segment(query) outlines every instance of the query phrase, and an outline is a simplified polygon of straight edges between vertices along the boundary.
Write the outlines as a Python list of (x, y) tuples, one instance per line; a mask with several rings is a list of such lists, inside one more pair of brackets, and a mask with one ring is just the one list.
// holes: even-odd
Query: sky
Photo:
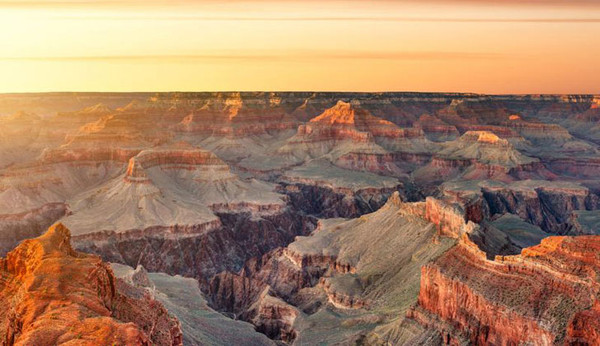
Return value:
[(600, 0), (353, 0), (305, 0), (301, 1), (239, 0), (222, 1), (206, 0), (30, 0), (0, 2), (0, 92), (81, 91), (391, 91), (470, 92), (497, 94), (553, 93), (600, 93)]

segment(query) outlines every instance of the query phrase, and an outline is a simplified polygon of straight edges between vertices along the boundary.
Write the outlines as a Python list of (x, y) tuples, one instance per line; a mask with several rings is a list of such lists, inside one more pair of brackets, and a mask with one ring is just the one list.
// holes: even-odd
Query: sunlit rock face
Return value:
[(374, 141), (379, 138), (423, 138), (423, 133), (418, 129), (403, 129), (391, 122), (375, 116), (365, 109), (361, 107), (360, 102), (356, 101), (350, 102), (338, 101), (336, 105), (324, 111), (324, 112), (298, 128), (298, 141), (314, 142), (325, 141), (342, 141), (347, 140), (359, 143), (363, 143)]
[[(391, 344), (395, 345), (482, 344), (595, 344), (598, 334), (595, 238), (600, 232), (600, 133), (599, 96), (524, 95), (518, 96), (410, 93), (221, 92), (217, 93), (157, 93), (0, 95), (0, 254), (8, 255), (2, 281), (10, 294), (33, 287), (35, 294), (13, 296), (0, 329), (22, 344), (39, 344), (37, 337), (95, 342), (89, 325), (78, 304), (92, 304), (102, 324), (97, 334), (115, 336), (116, 343), (191, 344)], [(20, 257), (34, 256), (43, 264), (61, 254), (55, 250), (36, 257), (42, 240), (30, 241), (58, 222), (70, 229), (72, 246), (60, 261), (45, 265), (53, 271), (31, 279), (53, 289), (51, 296), (24, 281)], [(81, 324), (81, 339), (60, 324), (51, 328), (59, 301), (66, 301), (76, 312), (57, 316), (71, 325)], [(10, 312), (30, 307), (30, 298), (49, 308), (26, 311), (33, 324)], [(120, 270), (117, 280), (100, 258), (76, 253), (73, 249), (97, 255)], [(99, 268), (82, 283), (78, 270), (88, 273), (90, 267)], [(72, 282), (55, 272), (68, 269)], [(53, 294), (63, 289), (75, 292), (59, 296)], [(98, 281), (99, 292), (88, 287)]]
[(214, 98), (208, 99), (206, 103), (200, 107), (192, 110), (173, 128), (177, 131), (187, 133), (229, 137), (263, 135), (273, 132), (289, 130), (297, 127), (297, 120), (285, 111), (281, 104), (281, 99), (275, 95), (265, 95), (261, 97), (245, 97), (238, 93), (227, 94), (220, 94)]
[(488, 260), (474, 245), (465, 240), (433, 262), (423, 267), (421, 275), (421, 285), (418, 303), (407, 315), (432, 328), (437, 329), (448, 343), (468, 342), (475, 344), (563, 344), (596, 342), (598, 310), (598, 284), (597, 276), (600, 266), (598, 259), (600, 237), (594, 236), (578, 237), (550, 237), (543, 240), (540, 245), (524, 249), (520, 255), (501, 257), (496, 257), (495, 261)]
[(0, 286), (0, 299), (3, 308), (0, 312), (0, 320), (3, 327), (2, 339), (5, 344), (42, 345), (67, 343), (148, 345), (152, 344), (171, 345), (182, 345), (182, 334), (178, 320), (170, 316), (164, 306), (146, 294), (136, 294), (134, 288), (117, 280), (109, 266), (98, 257), (74, 251), (71, 247), (69, 230), (61, 224), (56, 224), (40, 237), (25, 241), (9, 253), (5, 259), (0, 259), (2, 282)]

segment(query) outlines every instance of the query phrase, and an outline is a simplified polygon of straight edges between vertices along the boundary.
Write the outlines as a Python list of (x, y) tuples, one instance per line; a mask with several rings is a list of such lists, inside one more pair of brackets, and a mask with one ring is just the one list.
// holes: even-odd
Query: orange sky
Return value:
[(600, 93), (600, 0), (471, 0), (277, 1), (262, 0), (214, 1), (120, 0), (0, 1), (0, 92), (59, 91), (197, 91), (230, 90), (442, 91), (501, 93)]

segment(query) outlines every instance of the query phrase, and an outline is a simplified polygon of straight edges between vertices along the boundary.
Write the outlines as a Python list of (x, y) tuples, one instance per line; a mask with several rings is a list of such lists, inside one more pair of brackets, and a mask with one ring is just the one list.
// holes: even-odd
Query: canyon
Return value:
[(600, 345), (600, 177), (600, 131), (597, 95), (502, 95), (407, 93), (216, 92), (212, 93), (69, 93), (0, 95), (0, 256), (0, 316), (3, 344), (53, 344), (260, 345), (309, 344), (404, 345), (516, 345)]

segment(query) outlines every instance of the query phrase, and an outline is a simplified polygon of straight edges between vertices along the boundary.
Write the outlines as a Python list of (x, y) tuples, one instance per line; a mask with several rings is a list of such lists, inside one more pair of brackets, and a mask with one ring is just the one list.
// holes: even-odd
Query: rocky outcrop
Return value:
[(294, 328), (294, 323), (299, 314), (298, 310), (280, 299), (267, 295), (259, 301), (255, 310), (255, 315), (250, 321), (256, 326), (258, 331), (275, 340), (280, 340), (291, 344), (297, 336), (297, 332)]
[(453, 178), (459, 178), (465, 180), (496, 180), (506, 182), (525, 179), (552, 179), (557, 177), (536, 158), (526, 156), (518, 150), (507, 140), (489, 131), (469, 131), (456, 140), (437, 144), (441, 147), (435, 151), (430, 162), (426, 165), (417, 168), (411, 175), (422, 185), (431, 184)]
[(460, 238), (463, 234), (472, 232), (477, 226), (475, 223), (465, 220), (465, 213), (456, 205), (451, 205), (441, 200), (430, 197), (426, 197), (424, 219), (433, 224), (441, 235), (454, 238)]
[(565, 344), (576, 345), (596, 345), (600, 339), (600, 302), (596, 301), (590, 309), (581, 311), (575, 314), (568, 326), (567, 331), (567, 335), (565, 340)]
[(465, 236), (460, 243), (432, 263), (422, 267), (420, 292), (417, 305), (407, 315), (430, 328), (438, 329), (447, 343), (497, 344), (502, 345), (530, 343), (548, 345), (577, 340), (592, 340), (595, 332), (598, 300), (600, 264), (597, 254), (600, 249), (600, 237), (587, 236), (583, 237), (551, 237), (544, 239), (540, 245), (524, 249), (521, 255), (511, 256), (497, 256), (494, 262), (489, 260)]
[(66, 146), (74, 148), (83, 148), (96, 146), (101, 147), (142, 148), (160, 145), (171, 142), (173, 134), (160, 127), (156, 126), (158, 122), (155, 117), (143, 113), (143, 111), (139, 110), (131, 113), (123, 111), (103, 117), (95, 122), (89, 123), (81, 127), (78, 132), (66, 136)]
[(404, 153), (416, 155), (426, 153), (430, 143), (425, 138), (421, 128), (400, 128), (396, 124), (373, 115), (367, 110), (361, 107), (358, 101), (347, 102), (339, 101), (336, 105), (328, 109), (305, 124), (299, 126), (296, 135), (288, 139), (285, 145), (278, 150), (278, 155), (284, 158), (294, 157), (300, 161), (312, 158), (319, 158), (324, 157), (341, 167), (357, 170), (361, 170), (390, 175), (400, 175), (403, 171), (389, 160), (393, 158), (392, 153)]
[(518, 132), (506, 127), (502, 126), (493, 125), (471, 124), (461, 124), (456, 126), (460, 131), (460, 132), (465, 134), (470, 132), (477, 133), (483, 132), (484, 133), (490, 133), (502, 139), (507, 140), (518, 140), (522, 139)]
[(578, 211), (591, 211), (599, 209), (599, 198), (596, 191), (577, 183), (558, 181), (523, 180), (506, 184), (500, 182), (482, 181), (478, 183), (466, 182), (447, 183), (442, 187), (443, 200), (461, 205), (465, 212), (466, 218), (477, 223), (497, 218), (506, 213), (514, 214), (531, 224), (539, 227), (549, 234), (568, 234), (579, 235), (573, 228), (574, 224), (573, 212)]
[(152, 344), (171, 345), (181, 345), (182, 335), (177, 319), (170, 317), (162, 305), (148, 296), (136, 297), (127, 293), (125, 288), (118, 284), (110, 267), (96, 256), (76, 252), (71, 248), (69, 230), (60, 224), (55, 224), (41, 237), (25, 241), (0, 261), (0, 269), (3, 279), (0, 285), (0, 300), (3, 308), (0, 312), (3, 343), (8, 345), (19, 344), (46, 345), (70, 343), (148, 345)]
[(483, 164), (496, 165), (508, 167), (512, 167), (537, 161), (536, 159), (525, 156), (513, 147), (509, 141), (500, 137), (493, 132), (489, 131), (468, 131), (455, 141), (451, 142), (445, 143), (444, 148), (435, 156), (448, 158), (473, 159)]
[(212, 306), (219, 310), (232, 314), (233, 318), (248, 318), (248, 309), (264, 295), (268, 293), (268, 286), (258, 280), (228, 272), (223, 272), (213, 277), (208, 286), (208, 296), (210, 297)]

